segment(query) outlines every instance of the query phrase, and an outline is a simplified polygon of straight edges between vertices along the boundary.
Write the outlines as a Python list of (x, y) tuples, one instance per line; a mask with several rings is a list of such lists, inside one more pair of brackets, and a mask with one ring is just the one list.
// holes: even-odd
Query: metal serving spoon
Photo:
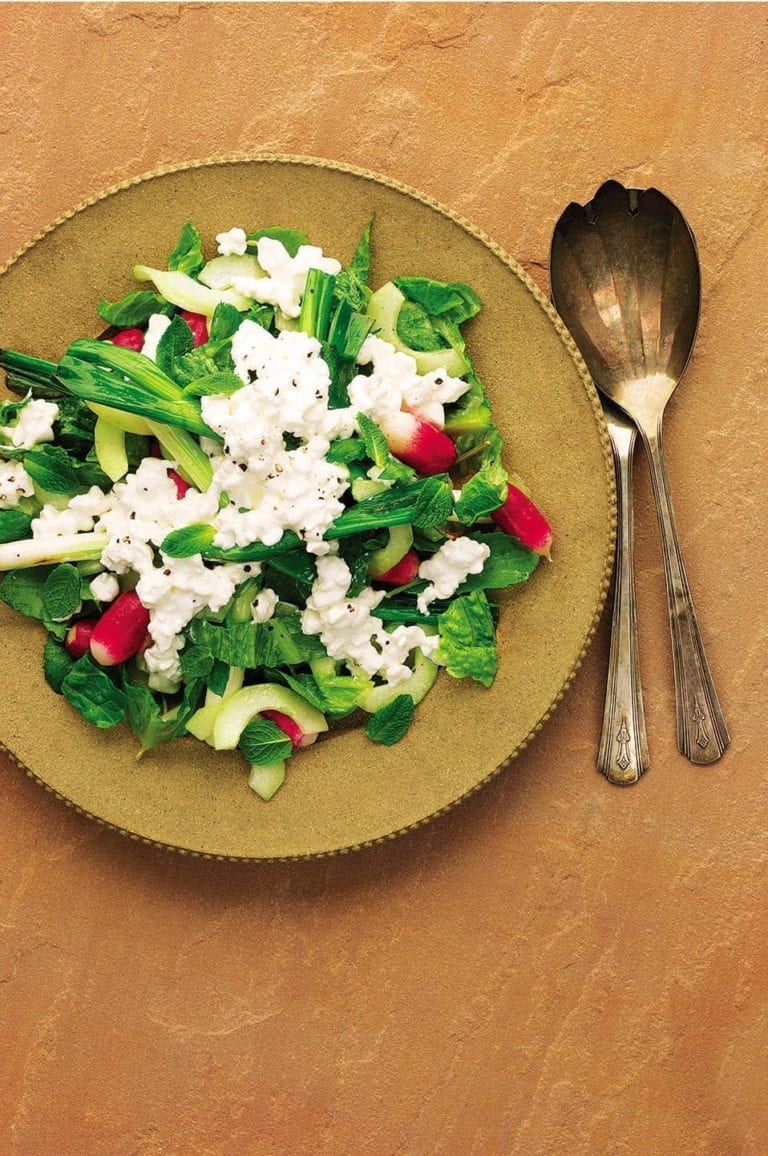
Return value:
[(694, 238), (682, 214), (670, 200), (655, 189), (635, 190), (609, 180), (587, 205), (569, 204), (554, 229), (550, 264), (553, 301), (581, 352), (597, 387), (636, 424), (648, 453), (661, 537), (673, 651), (678, 749), (695, 764), (710, 764), (719, 759), (730, 740), (702, 645), (677, 536), (662, 447), (662, 421), (664, 409), (688, 363), (696, 335), (700, 303), (700, 271)]

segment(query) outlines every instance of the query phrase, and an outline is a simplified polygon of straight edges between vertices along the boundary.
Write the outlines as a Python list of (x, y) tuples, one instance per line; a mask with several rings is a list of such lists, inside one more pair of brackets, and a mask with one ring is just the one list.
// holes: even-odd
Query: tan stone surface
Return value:
[(519, 258), (543, 286), (551, 226), (569, 199), (586, 199), (605, 177), (660, 187), (679, 203), (697, 233), (703, 268), (703, 312), (695, 357), (666, 421), (666, 443), (688, 573), (733, 742), (715, 769), (697, 771), (677, 755), (661, 564), (645, 464), (637, 469), (637, 579), (652, 770), (636, 788), (610, 788), (594, 770), (607, 649), (605, 623), (574, 686), (540, 737), (509, 771), (451, 815), (390, 845), (333, 860), (250, 868), (178, 858), (129, 843), (72, 814), (3, 761), (0, 898), (0, 1150), (14, 1154), (495, 1153), (763, 1154), (768, 1148), (766, 1098), (767, 972), (765, 722), (765, 498), (768, 23), (767, 5), (125, 4), (0, 5), (0, 263), (59, 214), (106, 186), (164, 163), (234, 151), (293, 150), (360, 164), (401, 178), (467, 215)]

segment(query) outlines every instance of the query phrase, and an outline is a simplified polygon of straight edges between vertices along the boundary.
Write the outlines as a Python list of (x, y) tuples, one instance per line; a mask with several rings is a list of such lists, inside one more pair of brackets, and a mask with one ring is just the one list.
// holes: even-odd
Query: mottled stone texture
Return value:
[(672, 678), (661, 565), (646, 466), (637, 469), (637, 584), (652, 768), (639, 787), (609, 788), (594, 768), (607, 649), (605, 623), (573, 688), (541, 736), (507, 773), (448, 817), (392, 844), (334, 860), (251, 869), (173, 857), (123, 840), (68, 811), (3, 760), (0, 979), (0, 1150), (16, 1154), (450, 1153), (759, 1155), (768, 1150), (766, 1099), (767, 976), (765, 714), (765, 499), (768, 9), (765, 5), (0, 4), (0, 263), (60, 213), (107, 185), (165, 163), (220, 153), (268, 150), (308, 153), (373, 167), (423, 189), (474, 220), (519, 258), (543, 286), (552, 224), (568, 200), (587, 198), (605, 177), (658, 186), (680, 204), (697, 233), (703, 269), (703, 312), (695, 357), (666, 423), (669, 462), (688, 573), (734, 743), (714, 770), (694, 770), (675, 750)]

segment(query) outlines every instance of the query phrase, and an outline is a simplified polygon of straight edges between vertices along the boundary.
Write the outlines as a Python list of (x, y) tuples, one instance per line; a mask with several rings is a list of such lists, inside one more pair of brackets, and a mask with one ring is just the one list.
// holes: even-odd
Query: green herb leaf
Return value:
[(46, 642), (43, 651), (43, 670), (46, 681), (55, 693), (60, 694), (63, 681), (75, 665), (76, 660), (71, 657), (61, 643), (49, 638)]
[(249, 252), (256, 253), (258, 241), (262, 238), (267, 237), (281, 242), (291, 257), (295, 257), (300, 246), (309, 244), (309, 240), (304, 233), (296, 229), (277, 227), (269, 227), (247, 234), (247, 247)]
[(429, 315), (423, 307), (405, 299), (398, 313), (396, 328), (399, 339), (406, 345), (418, 351), (430, 352), (448, 347), (437, 332)]
[(16, 509), (0, 511), (0, 544), (13, 542), (31, 537), (31, 517)]
[(160, 337), (157, 348), (155, 362), (159, 369), (174, 381), (174, 368), (177, 359), (189, 353), (194, 347), (194, 337), (190, 327), (182, 317), (176, 315)]
[(161, 548), (164, 553), (173, 558), (185, 558), (200, 554), (206, 555), (212, 545), (216, 532), (214, 527), (206, 524), (194, 524), (169, 533), (162, 542)]
[(473, 289), (467, 284), (455, 282), (447, 283), (423, 277), (400, 277), (395, 280), (395, 284), (406, 297), (420, 306), (430, 317), (442, 317), (457, 325), (477, 314), (481, 307), (481, 301)]
[(213, 655), (205, 647), (192, 645), (185, 648), (179, 656), (179, 663), (182, 675), (186, 679), (204, 678), (210, 674), (214, 664)]
[(123, 687), (126, 700), (127, 722), (140, 741), (140, 754), (186, 734), (186, 723), (199, 705), (205, 685), (199, 680), (192, 681), (185, 688), (182, 700), (178, 705), (167, 711), (163, 711), (159, 702), (148, 688), (134, 684), (124, 679)]
[(226, 302), (220, 302), (215, 309), (209, 325), (209, 342), (214, 343), (227, 340), (232, 337), (239, 327), (243, 319), (242, 315), (238, 309)]
[(60, 446), (45, 444), (28, 451), (23, 460), (24, 467), (35, 484), (48, 493), (73, 496), (82, 489), (75, 466), (66, 451)]
[(376, 466), (383, 467), (387, 462), (390, 456), (386, 437), (374, 421), (360, 411), (356, 418), (361, 437), (368, 457), (373, 461)]
[(230, 666), (226, 663), (219, 660), (215, 660), (211, 670), (205, 679), (206, 685), (211, 692), (221, 697), (225, 693), (230, 674)]
[(480, 517), (487, 515), (504, 503), (507, 490), (507, 474), (500, 462), (492, 461), (484, 464), (468, 481), (463, 487), (455, 508), (456, 515), (464, 525), (470, 526)]
[(143, 327), (153, 314), (167, 311), (168, 305), (160, 295), (150, 290), (128, 292), (124, 297), (114, 302), (101, 299), (98, 305), (98, 316), (109, 325), (121, 328)]
[(370, 272), (371, 254), (370, 242), (373, 217), (364, 229), (351, 262), (337, 276), (335, 292), (338, 299), (347, 301), (355, 311), (364, 314), (370, 294), (368, 282)]
[(417, 499), (411, 521), (415, 527), (425, 529), (440, 526), (449, 518), (453, 509), (453, 499), (452, 486), (445, 475), (437, 475), (427, 479)]
[(473, 591), (467, 595), (457, 598), (439, 618), (437, 627), (441, 639), (436, 659), (445, 666), (449, 674), (457, 678), (470, 677), (489, 687), (493, 683), (498, 665), (493, 622), (487, 598), (482, 591)]
[(292, 754), (292, 742), (281, 729), (271, 720), (257, 716), (242, 732), (238, 745), (248, 762), (252, 765), (263, 766), (287, 759)]
[(202, 238), (196, 226), (190, 222), (186, 222), (183, 227), (178, 241), (168, 260), (168, 269), (182, 272), (194, 277), (206, 263), (202, 251)]
[(400, 694), (390, 703), (373, 714), (365, 729), (366, 736), (375, 742), (388, 746), (393, 745), (402, 739), (412, 724), (415, 710), (415, 705), (411, 696), (407, 694)]
[(62, 680), (60, 690), (64, 697), (89, 722), (101, 729), (108, 729), (124, 720), (127, 704), (126, 696), (123, 692), (102, 669), (95, 665), (89, 656), (86, 655), (76, 661), (69, 673)]
[(540, 563), (540, 556), (522, 545), (518, 540), (501, 531), (492, 531), (487, 533), (474, 533), (470, 536), (475, 540), (488, 546), (491, 551), (480, 574), (470, 576), (460, 585), (459, 592), (463, 594), (467, 591), (486, 589), (500, 589), (524, 582), (530, 576)]
[(185, 397), (190, 396), (194, 397), (218, 395), (224, 395), (229, 396), (243, 388), (243, 381), (232, 371), (217, 371), (195, 379), (184, 386), (183, 393)]
[(331, 463), (348, 465), (366, 457), (366, 443), (361, 439), (356, 437), (340, 438), (332, 442), (325, 459)]
[(0, 589), (0, 600), (14, 610), (27, 616), (43, 621), (46, 616), (43, 599), (43, 588), (51, 567), (38, 567), (36, 568), (13, 570), (7, 573)]
[(81, 577), (76, 565), (64, 563), (54, 567), (45, 580), (42, 590), (42, 597), (45, 616), (55, 622), (68, 620), (81, 606)]

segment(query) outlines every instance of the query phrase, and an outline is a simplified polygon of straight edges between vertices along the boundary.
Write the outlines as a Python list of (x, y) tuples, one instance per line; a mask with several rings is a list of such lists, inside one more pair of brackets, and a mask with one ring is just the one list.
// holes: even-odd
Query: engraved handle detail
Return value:
[(615, 589), (608, 673), (602, 731), (597, 764), (599, 769), (613, 784), (626, 785), (636, 783), (649, 764), (638, 655), (633, 563), (632, 458), (636, 433), (628, 424), (612, 422), (609, 418), (608, 423), (614, 455), (619, 506), (619, 529), (616, 552)]
[(648, 451), (662, 544), (672, 644), (677, 716), (677, 740), (679, 750), (694, 764), (709, 765), (720, 758), (730, 741), (700, 636), (676, 531), (674, 516), (662, 448), (660, 418), (654, 432), (641, 430)]

